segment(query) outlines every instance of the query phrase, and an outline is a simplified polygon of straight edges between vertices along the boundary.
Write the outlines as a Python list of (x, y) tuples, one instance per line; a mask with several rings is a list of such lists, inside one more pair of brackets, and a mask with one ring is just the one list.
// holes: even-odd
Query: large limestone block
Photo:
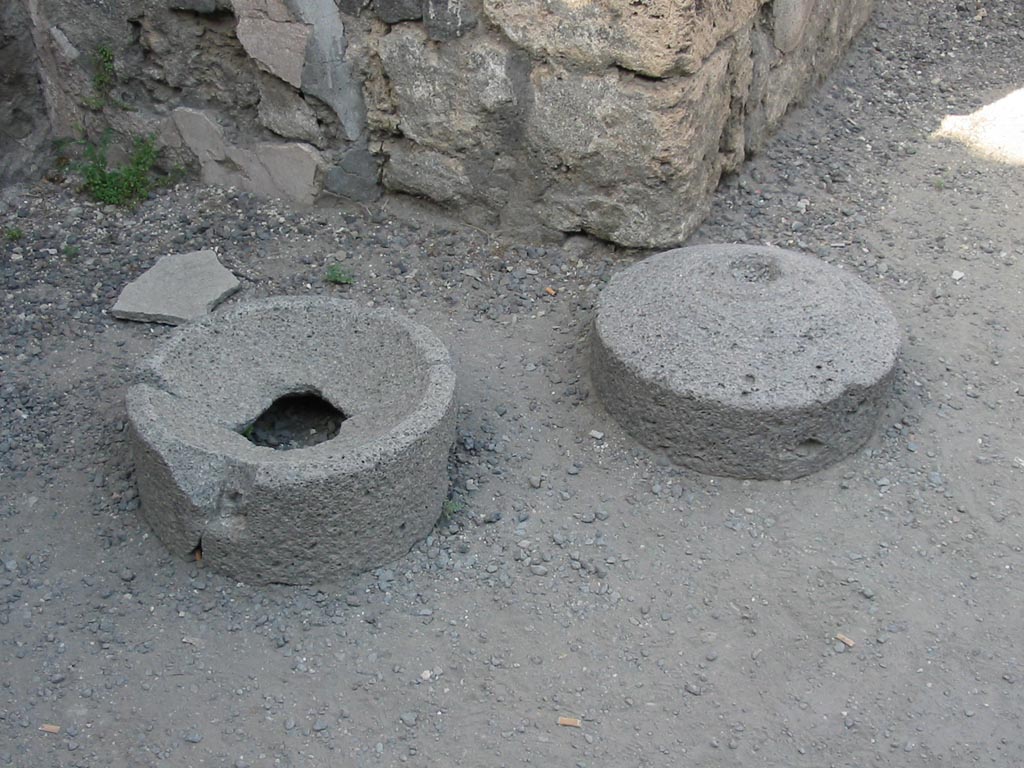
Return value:
[(790, 107), (825, 75), (870, 13), (873, 0), (743, 0), (739, 2), (683, 0), (485, 0), (477, 7), (490, 26), (480, 25), (466, 36), (438, 43), (424, 26), (401, 23), (378, 40), (375, 66), (366, 87), (371, 131), (379, 134), (388, 159), (383, 178), (387, 188), (427, 197), (471, 219), (480, 211), (531, 236), (583, 231), (631, 247), (665, 247), (683, 242), (706, 215), (711, 194), (722, 173), (736, 168), (749, 150), (757, 148)]
[(312, 205), (320, 191), (325, 163), (319, 152), (312, 146), (300, 142), (284, 143), (261, 142), (249, 147), (236, 146), (226, 142), (223, 131), (210, 112), (179, 107), (172, 114), (172, 121), (177, 128), (183, 142), (199, 160), (202, 179), (206, 183), (222, 186), (234, 186), (268, 197), (279, 197), (300, 205)]
[(675, 74), (695, 72), (720, 43), (751, 22), (763, 0), (589, 0), (483, 0), (486, 16), (513, 42), (538, 57), (567, 60), (591, 69), (602, 69), (618, 66), (646, 76), (660, 78)]
[(535, 156), (547, 161), (551, 182), (537, 211), (548, 225), (562, 231), (585, 231), (628, 246), (662, 245), (681, 241), (706, 214), (707, 196), (730, 159), (718, 152), (731, 112), (732, 92), (729, 81), (731, 51), (725, 48), (711, 57), (697, 75), (654, 83), (617, 72), (600, 75), (582, 75), (557, 67), (538, 67), (533, 71), (534, 104), (527, 130), (529, 145)]
[(490, 116), (517, 102), (509, 71), (509, 51), (499, 43), (488, 38), (465, 39), (441, 47), (431, 42), (423, 28), (404, 25), (380, 40), (379, 55), (390, 85), (391, 103), (386, 111), (394, 110), (399, 115), (398, 128), (402, 135), (424, 147), (450, 152), (460, 152), (484, 144), (494, 144), (500, 141), (500, 133), (488, 128)]
[(298, 88), (302, 86), (302, 76), (308, 42), (313, 28), (293, 19), (287, 7), (279, 0), (234, 0), (235, 13), (238, 18), (236, 34), (245, 49), (260, 67)]
[(259, 79), (260, 99), (258, 110), (260, 122), (266, 127), (280, 136), (297, 139), (316, 144), (324, 139), (314, 111), (295, 89), (275, 77), (264, 75)]
[(223, 130), (206, 111), (181, 107), (174, 110), (171, 117), (180, 134), (182, 141), (196, 156), (202, 167), (212, 162), (217, 162), (226, 159), (227, 153)]
[(266, 142), (255, 145), (250, 149), (234, 147), (229, 148), (228, 157), (239, 169), (236, 185), (266, 197), (278, 197), (300, 205), (311, 205), (320, 191), (320, 177), (325, 163), (316, 149), (306, 144), (296, 143), (279, 144)]
[(387, 188), (430, 199), (440, 203), (459, 204), (473, 198), (474, 189), (462, 163), (456, 159), (428, 150), (414, 148), (402, 142), (386, 146), (390, 159), (384, 173), (384, 183)]

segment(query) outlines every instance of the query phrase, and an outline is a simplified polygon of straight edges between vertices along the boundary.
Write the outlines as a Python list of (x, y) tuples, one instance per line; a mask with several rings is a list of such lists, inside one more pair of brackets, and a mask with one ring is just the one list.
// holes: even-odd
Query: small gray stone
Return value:
[(236, 277), (221, 265), (213, 251), (204, 250), (189, 253), (164, 255), (152, 267), (123, 288), (112, 310), (114, 316), (121, 319), (164, 323), (175, 325), (188, 322), (208, 314), (214, 307), (237, 290), (241, 286)]
[(406, 726), (411, 728), (416, 726), (418, 718), (418, 714), (415, 712), (405, 712), (400, 715), (401, 722)]

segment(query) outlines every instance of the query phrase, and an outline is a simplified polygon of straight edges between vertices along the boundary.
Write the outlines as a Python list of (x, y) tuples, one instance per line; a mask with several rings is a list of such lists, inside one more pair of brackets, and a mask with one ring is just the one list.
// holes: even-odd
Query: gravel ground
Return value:
[[(630, 440), (590, 396), (585, 370), (587, 330), (602, 283), (637, 256), (574, 239), (559, 249), (514, 246), (433, 217), (402, 223), (387, 209), (298, 211), (240, 194), (183, 184), (127, 212), (86, 203), (69, 183), (3, 190), (0, 213), (4, 319), (0, 347), (0, 765), (29, 766), (658, 766), (1018, 766), (1024, 764), (1024, 612), (1021, 607), (1024, 365), (1021, 266), (1024, 256), (1024, 169), (979, 159), (957, 143), (929, 138), (946, 114), (967, 114), (1023, 85), (1024, 7), (1016, 0), (969, 3), (884, 0), (846, 61), (743, 172), (722, 182), (711, 216), (692, 242), (766, 242), (809, 252), (861, 275), (890, 300), (908, 339), (897, 390), (877, 437), (855, 457), (814, 476), (791, 482), (747, 482), (701, 476), (672, 466)], [(119, 289), (165, 253), (211, 247), (245, 284), (231, 302), (277, 293), (327, 293), (397, 308), (431, 327), (452, 349), (460, 377), (459, 441), (451, 461), (452, 498), (432, 535), (402, 560), (340, 586), (252, 588), (169, 556), (142, 525), (125, 435), (123, 395), (135, 365), (169, 330), (109, 317)], [(328, 284), (324, 270), (336, 262), (354, 275), (351, 287)], [(558, 717), (580, 718), (580, 727), (559, 726)]]

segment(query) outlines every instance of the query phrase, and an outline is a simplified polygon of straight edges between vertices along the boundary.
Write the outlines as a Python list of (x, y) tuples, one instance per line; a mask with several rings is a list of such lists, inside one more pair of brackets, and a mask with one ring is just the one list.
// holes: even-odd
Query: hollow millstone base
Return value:
[(714, 245), (677, 249), (648, 258), (616, 275), (601, 295), (592, 335), (591, 373), (595, 390), (609, 412), (639, 441), (678, 463), (708, 474), (765, 479), (796, 478), (824, 468), (857, 450), (872, 435), (890, 391), (902, 340), (898, 323), (880, 296), (856, 278), (813, 257), (766, 246)]
[[(249, 584), (335, 581), (401, 557), (430, 531), (441, 511), (448, 485), (447, 456), (454, 437), (455, 377), (446, 348), (429, 330), (388, 311), (365, 309), (351, 302), (322, 298), (276, 298), (245, 303), (180, 329), (141, 366), (141, 382), (128, 390), (127, 403), (143, 517), (170, 551), (185, 558), (200, 550), (205, 564)], [(284, 451), (252, 444), (243, 434), (274, 401), (286, 394), (315, 392), (347, 416), (334, 438), (310, 447)]]

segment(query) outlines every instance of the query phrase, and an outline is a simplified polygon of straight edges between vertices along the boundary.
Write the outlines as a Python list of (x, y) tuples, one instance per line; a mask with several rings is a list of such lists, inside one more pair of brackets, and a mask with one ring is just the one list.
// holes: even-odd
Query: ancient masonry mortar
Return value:
[[(545, 240), (580, 231), (627, 246), (658, 247), (680, 244), (704, 218), (717, 180), (763, 143), (788, 109), (821, 82), (870, 15), (874, 0), (593, 0), (584, 4), (546, 0), (117, 0), (86, 4), (73, 0), (14, 0), (6, 10), (12, 34), (0, 38), (0, 60), (11, 59), (23, 111), (0, 116), (0, 135), (21, 137), (1, 150), (0, 174), (9, 178), (36, 168), (45, 133), (37, 125), (44, 110), (52, 136), (70, 136), (82, 125), (94, 138), (111, 126), (127, 145), (129, 136), (156, 133), (169, 160), (190, 163), (207, 183), (232, 186), (306, 205), (327, 194), (368, 202), (385, 193), (430, 201), (475, 224)], [(95, 93), (96, 52), (101, 46), (113, 53), (113, 76), (105, 93)], [(34, 41), (35, 60), (24, 55), (24, 40)]]
[(857, 278), (811, 256), (770, 247), (731, 245), (707, 245), (673, 250), (646, 259), (616, 275), (601, 295), (592, 334), (591, 375), (597, 394), (609, 412), (639, 441), (682, 465), (710, 474), (762, 479), (790, 479), (818, 471), (857, 450), (874, 433), (890, 392), (902, 343), (898, 322), (879, 295)]
[[(143, 518), (172, 553), (187, 558), (199, 549), (206, 564), (247, 583), (304, 584), (338, 580), (401, 557), (430, 531), (440, 514), (448, 487), (447, 459), (455, 434), (455, 377), (446, 348), (429, 330), (387, 310), (361, 308), (353, 302), (326, 298), (280, 297), (244, 303), (178, 329), (141, 367), (140, 382), (129, 389), (127, 401)], [(334, 438), (310, 447), (281, 451), (253, 444), (242, 434), (275, 400), (293, 393), (316, 393), (348, 417)]]

